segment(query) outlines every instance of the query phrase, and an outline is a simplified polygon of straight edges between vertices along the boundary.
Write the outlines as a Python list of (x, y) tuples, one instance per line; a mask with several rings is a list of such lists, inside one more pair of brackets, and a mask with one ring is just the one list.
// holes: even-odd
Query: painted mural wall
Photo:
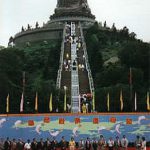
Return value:
[(53, 138), (51, 137), (55, 137), (59, 141), (63, 135), (67, 141), (73, 136), (77, 142), (80, 138), (84, 138), (90, 137), (91, 139), (95, 137), (98, 138), (102, 134), (107, 140), (110, 136), (114, 138), (118, 135), (121, 139), (124, 134), (128, 138), (130, 142), (134, 142), (137, 135), (146, 137), (146, 141), (150, 141), (150, 114), (100, 114), (82, 115), (56, 114), (46, 114), (44, 115), (20, 115), (22, 116), (17, 115), (13, 115), (5, 116), (7, 115), (0, 116), (0, 137), (6, 138), (7, 137), (14, 138), (19, 139), (17, 138), (22, 138), (23, 140), (32, 139), (35, 137), (38, 139), (42, 138), (45, 139), (48, 137)]

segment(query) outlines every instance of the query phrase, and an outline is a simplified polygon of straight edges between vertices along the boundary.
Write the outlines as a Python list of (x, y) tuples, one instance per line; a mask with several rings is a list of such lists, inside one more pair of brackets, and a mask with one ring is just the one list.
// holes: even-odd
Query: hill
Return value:
[[(39, 105), (41, 105), (40, 109), (39, 107), (39, 112), (46, 112), (50, 109), (48, 107), (49, 99), (49, 95), (53, 92), (53, 96), (55, 99), (55, 93), (56, 87), (55, 82), (56, 84), (57, 72), (59, 66), (60, 42), (61, 41), (49, 41), (45, 43), (40, 41), (38, 42), (27, 46), (21, 49), (19, 49), (15, 47), (9, 47), (4, 49), (0, 51), (0, 104), (1, 102), (0, 109), (0, 113), (5, 113), (6, 103), (6, 98), (9, 92), (10, 102), (10, 113), (19, 113), (20, 111), (20, 102), (23, 89), (23, 83), (24, 81), (25, 95), (25, 103), (24, 101), (25, 107), (25, 112), (34, 112), (34, 104), (36, 92), (38, 92)], [(24, 76), (23, 78), (23, 74), (25, 74)]]
[[(130, 112), (134, 111), (134, 94), (137, 93), (137, 111), (146, 111), (146, 94), (149, 90), (149, 72), (150, 44), (142, 41), (136, 38), (136, 34), (132, 32), (130, 34), (127, 26), (120, 30), (116, 29), (114, 24), (110, 29), (105, 22), (103, 26), (96, 22), (94, 25), (85, 32), (85, 36), (87, 47), (88, 57), (94, 81), (96, 100), (96, 111), (103, 112), (107, 112), (107, 95), (110, 94), (110, 112), (120, 112), (120, 92), (122, 91), (124, 105), (124, 109), (121, 111)], [(34, 108), (36, 91), (38, 93), (39, 105), (39, 112), (49, 112), (49, 97), (52, 92), (54, 101), (53, 100), (54, 111), (58, 107), (62, 108), (63, 104), (63, 95), (56, 90), (55, 86), (59, 64), (61, 41), (55, 40), (51, 40), (46, 42), (41, 41), (31, 44), (33, 45), (28, 44), (24, 47), (20, 48), (12, 47), (5, 48), (0, 51), (0, 113), (6, 113), (6, 98), (9, 93), (10, 99), (10, 113), (19, 113), (21, 96), (23, 89), (23, 83), (24, 81), (25, 95), (25, 108), (24, 112), (29, 113), (35, 112)], [(62, 100), (58, 104), (58, 99)], [(132, 76), (132, 85), (131, 82), (131, 74)]]
[[(96, 22), (86, 33), (86, 40), (88, 55), (93, 77), (94, 79), (94, 83), (96, 91), (96, 103), (97, 109), (95, 110), (102, 111), (107, 111), (106, 105), (107, 101), (106, 99), (108, 92), (110, 95), (110, 111), (120, 111), (120, 91), (122, 90), (123, 94), (124, 104), (124, 111), (134, 111), (134, 93), (137, 92), (137, 111), (146, 111), (146, 94), (149, 89), (149, 80), (150, 82), (149, 73), (150, 65), (149, 61), (150, 55), (150, 44), (142, 41), (136, 38), (136, 34), (132, 32), (130, 34), (127, 26), (120, 30), (117, 30), (114, 24), (111, 28), (107, 27), (106, 21), (103, 26)], [(132, 73), (132, 90), (129, 81), (130, 73)], [(129, 71), (132, 70), (132, 72)]]

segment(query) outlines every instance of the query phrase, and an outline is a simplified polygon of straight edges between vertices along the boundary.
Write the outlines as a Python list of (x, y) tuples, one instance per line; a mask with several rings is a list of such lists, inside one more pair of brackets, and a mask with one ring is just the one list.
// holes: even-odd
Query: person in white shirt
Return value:
[(79, 142), (79, 150), (85, 150), (85, 142), (82, 138)]
[(142, 144), (141, 148), (142, 150), (146, 150), (146, 142), (145, 137), (142, 137)]
[(107, 144), (108, 144), (108, 148), (109, 150), (113, 150), (114, 144), (114, 139), (113, 141), (112, 137), (110, 137)]
[(121, 142), (122, 150), (127, 150), (128, 145), (128, 141), (125, 135), (123, 135), (123, 139), (122, 137)]
[(135, 142), (135, 144), (136, 150), (141, 150), (142, 142), (141, 138), (139, 137), (141, 136), (137, 136)]
[(31, 150), (31, 144), (29, 139), (28, 139), (26, 144), (25, 142), (24, 149), (27, 150)]

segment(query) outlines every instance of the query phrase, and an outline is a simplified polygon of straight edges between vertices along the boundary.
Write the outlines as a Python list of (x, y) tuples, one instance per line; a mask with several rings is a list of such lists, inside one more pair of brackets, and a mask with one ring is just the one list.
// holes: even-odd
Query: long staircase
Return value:
[(66, 102), (71, 104), (71, 112), (73, 113), (77, 113), (81, 112), (81, 107), (80, 96), (81, 96), (88, 93), (93, 94), (94, 92), (94, 88), (93, 81), (90, 69), (90, 66), (88, 62), (88, 57), (86, 49), (86, 44), (84, 40), (83, 31), (80, 22), (75, 23), (73, 22), (69, 22), (71, 23), (66, 23), (64, 28), (63, 35), (63, 39), (61, 47), (60, 64), (58, 72), (57, 81), (57, 88), (62, 89), (64, 89), (64, 87), (67, 87), (67, 96), (70, 102)]

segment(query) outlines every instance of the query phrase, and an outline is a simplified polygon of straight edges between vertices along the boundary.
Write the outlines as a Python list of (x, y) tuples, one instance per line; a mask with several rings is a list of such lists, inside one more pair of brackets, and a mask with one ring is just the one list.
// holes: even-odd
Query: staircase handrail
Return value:
[(86, 67), (88, 74), (90, 89), (92, 95), (94, 91), (94, 84), (92, 75), (89, 62), (88, 59), (88, 57), (86, 45), (83, 33), (83, 29), (82, 28), (81, 23), (79, 23), (81, 36), (83, 44), (83, 49), (85, 57), (85, 61)]
[(66, 27), (66, 24), (68, 23), (65, 23), (63, 31), (63, 37), (61, 45), (61, 51), (60, 56), (59, 67), (57, 75), (56, 88), (59, 89), (60, 89), (61, 83), (61, 75), (63, 68), (62, 70), (63, 63), (64, 49), (64, 45), (65, 37), (66, 29), (65, 31)]

